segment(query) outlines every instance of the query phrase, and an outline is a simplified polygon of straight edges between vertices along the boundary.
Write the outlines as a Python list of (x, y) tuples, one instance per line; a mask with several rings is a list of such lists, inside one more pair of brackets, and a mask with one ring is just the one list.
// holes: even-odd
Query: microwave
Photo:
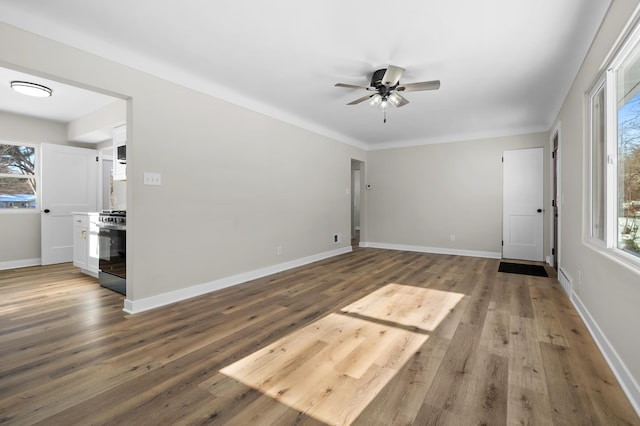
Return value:
[(122, 145), (117, 147), (117, 161), (121, 164), (126, 164), (126, 145)]

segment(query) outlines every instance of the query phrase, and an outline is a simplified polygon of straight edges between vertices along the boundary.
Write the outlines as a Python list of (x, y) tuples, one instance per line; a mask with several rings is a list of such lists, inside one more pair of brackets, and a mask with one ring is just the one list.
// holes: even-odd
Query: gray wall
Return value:
[[(618, 260), (607, 250), (595, 248), (587, 243), (589, 232), (589, 190), (588, 171), (589, 145), (585, 112), (587, 107), (585, 96), (599, 75), (606, 57), (638, 3), (634, 1), (614, 1), (609, 12), (573, 85), (553, 127), (560, 125), (561, 194), (564, 201), (560, 204), (561, 220), (561, 236), (560, 265), (572, 281), (577, 300), (588, 312), (593, 319), (592, 328), (597, 326), (611, 345), (610, 349), (618, 355), (636, 381), (635, 388), (636, 397), (640, 397), (640, 390), (637, 384), (640, 380), (640, 339), (637, 334), (640, 323), (640, 274), (637, 267), (631, 267)], [(608, 355), (612, 360), (617, 356), (609, 351)], [(627, 387), (633, 389), (634, 384), (626, 383)]]
[[(367, 242), (464, 251), (500, 253), (502, 236), (502, 155), (505, 150), (539, 147), (545, 147), (545, 159), (548, 159), (548, 133), (538, 133), (524, 135), (386, 150), (368, 152), (368, 169), (367, 184), (372, 184), (372, 189), (367, 191), (369, 223)], [(545, 215), (545, 252), (549, 252), (548, 235), (548, 215)], [(548, 194), (548, 182), (545, 183), (545, 194)], [(545, 182), (550, 173), (545, 170)], [(450, 240), (450, 235), (455, 235), (455, 242)]]

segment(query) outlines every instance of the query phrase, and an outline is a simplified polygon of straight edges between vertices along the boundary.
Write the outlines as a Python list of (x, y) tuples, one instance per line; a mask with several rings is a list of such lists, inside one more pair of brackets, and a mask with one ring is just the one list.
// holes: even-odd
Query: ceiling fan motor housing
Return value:
[(385, 87), (385, 86), (382, 80), (387, 70), (388, 69), (379, 69), (373, 73), (371, 80), (371, 87), (375, 87), (376, 89), (380, 89), (381, 87)]

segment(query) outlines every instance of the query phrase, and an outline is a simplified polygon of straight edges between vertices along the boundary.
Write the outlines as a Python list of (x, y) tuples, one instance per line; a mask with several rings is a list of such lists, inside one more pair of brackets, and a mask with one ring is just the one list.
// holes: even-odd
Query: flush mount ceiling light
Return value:
[(52, 89), (42, 85), (30, 82), (22, 81), (12, 81), (10, 84), (11, 88), (15, 91), (22, 94), (35, 97), (48, 97), (52, 96)]

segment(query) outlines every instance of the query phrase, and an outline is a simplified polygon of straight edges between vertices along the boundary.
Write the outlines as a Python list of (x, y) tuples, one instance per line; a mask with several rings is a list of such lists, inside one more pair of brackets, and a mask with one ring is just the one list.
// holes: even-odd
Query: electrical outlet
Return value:
[(337, 244), (342, 242), (342, 237), (340, 233), (335, 233), (337, 234), (333, 234), (333, 238), (332, 240), (334, 244)]
[(451, 242), (455, 241), (455, 235), (451, 234), (453, 235), (450, 235), (450, 241), (453, 241)]
[(278, 256), (282, 255), (282, 246), (278, 246), (276, 250)]

